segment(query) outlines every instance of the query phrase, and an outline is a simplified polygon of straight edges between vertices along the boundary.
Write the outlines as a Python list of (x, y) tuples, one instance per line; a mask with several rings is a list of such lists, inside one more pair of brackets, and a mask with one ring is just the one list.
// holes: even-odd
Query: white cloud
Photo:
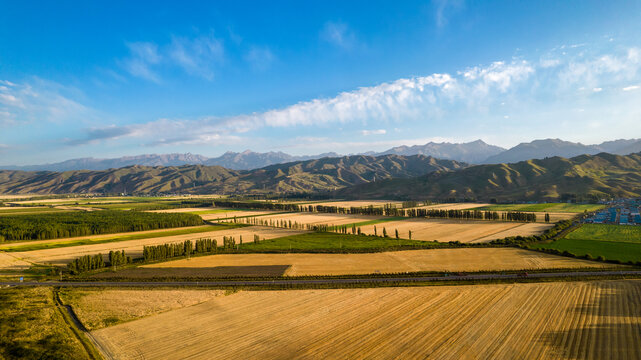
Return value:
[(635, 85), (631, 86), (629, 86), (622, 88), (622, 90), (628, 92), (626, 91), (631, 91), (639, 89), (639, 86)]
[(558, 66), (562, 63), (561, 62), (559, 59), (543, 59), (541, 60), (540, 61), (540, 66), (543, 68), (550, 68)]
[(489, 67), (475, 67), (469, 68), (462, 72), (459, 72), (465, 80), (476, 82), (476, 89), (484, 93), (488, 92), (492, 88), (497, 87), (501, 92), (505, 92), (514, 83), (528, 78), (536, 70), (526, 61), (515, 62), (508, 64), (501, 61), (492, 63)]
[(362, 130), (361, 133), (363, 136), (376, 135), (384, 135), (388, 132), (384, 129), (378, 129), (374, 130)]
[(591, 90), (596, 93), (597, 92), (601, 92), (603, 89), (599, 87), (595, 87)]
[(338, 22), (330, 22), (332, 21), (326, 23), (321, 31), (320, 35), (322, 39), (336, 46), (340, 47), (344, 49), (351, 49), (356, 43), (356, 36), (346, 24)]
[(641, 67), (641, 49), (633, 47), (628, 49), (624, 53), (612, 54), (607, 54), (598, 56), (594, 59), (586, 59), (579, 57), (570, 60), (564, 68), (559, 74), (562, 85), (571, 86), (578, 83), (590, 86), (604, 84), (615, 83), (626, 79), (635, 78)]

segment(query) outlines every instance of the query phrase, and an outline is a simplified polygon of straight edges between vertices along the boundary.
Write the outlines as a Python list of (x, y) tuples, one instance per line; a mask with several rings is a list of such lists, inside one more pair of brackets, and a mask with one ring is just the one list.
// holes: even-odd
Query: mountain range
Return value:
[[(362, 155), (377, 156), (394, 154), (403, 156), (422, 155), (443, 159), (474, 164), (485, 164), (510, 163), (532, 159), (542, 159), (548, 157), (558, 156), (567, 158), (584, 154), (596, 154), (602, 152), (624, 155), (641, 151), (641, 139), (617, 140), (604, 142), (596, 145), (588, 145), (555, 139), (545, 139), (520, 144), (509, 149), (488, 144), (480, 140), (464, 143), (440, 143), (430, 142), (424, 145), (404, 146), (395, 147), (382, 152), (366, 152)], [(52, 164), (21, 166), (0, 166), (0, 169), (12, 170), (37, 171), (107, 170), (135, 165), (147, 166), (171, 166), (194, 165), (219, 166), (234, 170), (246, 170), (257, 169), (272, 165), (298, 161), (314, 160), (329, 157), (337, 158), (343, 156), (333, 152), (307, 156), (296, 156), (281, 152), (273, 152), (259, 153), (248, 150), (243, 152), (227, 152), (221, 156), (212, 158), (195, 154), (152, 154), (106, 159), (86, 158), (74, 159)]]
[(274, 165), (254, 170), (233, 170), (218, 166), (192, 165), (161, 167), (153, 167), (136, 165), (117, 169), (99, 170), (78, 170), (62, 172), (39, 171), (33, 172), (10, 170), (0, 171), (0, 193), (9, 194), (31, 193), (36, 194), (90, 193), (129, 193), (152, 194), (166, 193), (225, 194), (327, 192), (362, 183), (379, 181), (384, 179), (414, 177), (437, 171), (450, 171), (463, 169), (467, 164), (449, 160), (441, 160), (421, 155), (408, 156), (386, 155), (377, 157), (361, 155), (325, 158)]
[(396, 199), (433, 199), (450, 201), (472, 200), (489, 202), (534, 201), (566, 201), (570, 200), (593, 201), (604, 198), (629, 197), (641, 197), (641, 152), (624, 156), (602, 153), (595, 155), (580, 155), (572, 158), (552, 157), (524, 161), (508, 164), (488, 164), (471, 166), (458, 171), (439, 171), (430, 173), (424, 176), (402, 179), (388, 179), (374, 183), (367, 183), (340, 190), (334, 195), (343, 198), (373, 198)]

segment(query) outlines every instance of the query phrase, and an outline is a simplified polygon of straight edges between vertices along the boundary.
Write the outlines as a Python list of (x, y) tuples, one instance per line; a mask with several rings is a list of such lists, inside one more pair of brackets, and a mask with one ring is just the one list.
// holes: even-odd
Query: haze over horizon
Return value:
[(105, 158), (152, 153), (191, 153), (214, 157), (229, 151), (281, 151), (295, 155), (310, 155), (332, 151), (343, 154), (385, 150), (398, 145), (421, 145), (430, 141), (466, 142), (478, 139), (507, 148), (536, 139), (555, 138), (587, 144), (640, 136), (641, 127), (641, 4), (618, 1), (605, 4), (595, 1), (525, 4), (508, 2), (476, 3), (461, 1), (410, 1), (397, 4), (381, 2), (350, 2), (339, 7), (323, 2), (290, 5), (256, 4), (231, 3), (149, 7), (121, 2), (107, 5), (66, 3), (3, 3), (0, 18), (0, 164), (35, 164), (87, 157)]

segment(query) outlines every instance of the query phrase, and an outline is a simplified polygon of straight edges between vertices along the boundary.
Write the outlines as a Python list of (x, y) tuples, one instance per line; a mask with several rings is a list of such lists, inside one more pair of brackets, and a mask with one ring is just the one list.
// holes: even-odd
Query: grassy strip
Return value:
[(88, 357), (82, 346), (68, 329), (64, 319), (58, 311), (49, 286), (40, 288), (17, 288), (1, 289), (0, 294), (0, 358), (5, 359), (87, 359)]
[(122, 236), (96, 239), (84, 239), (46, 243), (38, 243), (2, 248), (3, 251), (12, 252), (19, 252), (58, 248), (85, 245), (101, 244), (105, 243), (154, 238), (201, 233), (206, 232), (232, 229), (246, 226), (243, 224), (214, 224), (212, 225), (206, 225), (193, 228), (181, 229), (151, 233), (126, 235)]
[(222, 213), (239, 211), (243, 211), (243, 209), (208, 209), (210, 210), (193, 211), (187, 212), (187, 213), (199, 215), (212, 214)]
[(358, 227), (362, 226), (373, 225), (381, 223), (396, 221), (408, 220), (412, 218), (406, 217), (389, 217), (385, 218), (379, 219), (359, 222), (341, 225), (333, 226), (329, 227), (329, 231), (335, 231), (346, 227), (349, 229), (353, 227), (353, 226)]
[(546, 203), (542, 204), (505, 204), (493, 205), (476, 208), (473, 210), (490, 211), (515, 211), (538, 212), (559, 212), (578, 213), (596, 211), (605, 207), (605, 205), (593, 204), (579, 204), (557, 203)]
[(641, 261), (641, 243), (607, 241), (578, 239), (568, 237), (547, 243), (538, 243), (530, 245), (531, 248), (540, 250), (551, 249), (582, 257), (589, 255), (592, 258), (597, 258), (601, 256), (606, 260), (612, 261), (629, 262), (637, 262)]
[(69, 327), (81, 344), (82, 344), (90, 359), (95, 359), (99, 360), (103, 358), (99, 351), (95, 348), (93, 343), (89, 340), (83, 331), (76, 326), (76, 321), (72, 318), (71, 314), (67, 311), (66, 307), (62, 302), (60, 298), (57, 290), (53, 290), (53, 294), (54, 300), (57, 306), (56, 307)]

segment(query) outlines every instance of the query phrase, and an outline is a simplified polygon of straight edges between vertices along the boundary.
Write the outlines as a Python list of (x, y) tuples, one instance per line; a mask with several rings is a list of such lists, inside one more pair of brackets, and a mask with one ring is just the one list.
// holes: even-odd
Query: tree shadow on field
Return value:
[(257, 265), (253, 266), (228, 266), (206, 267), (166, 267), (150, 268), (142, 267), (113, 272), (105, 272), (94, 275), (93, 278), (129, 278), (134, 279), (138, 278), (142, 279), (157, 278), (177, 279), (186, 278), (215, 278), (240, 277), (283, 276), (290, 267), (290, 265)]
[(562, 331), (548, 331), (542, 335), (542, 341), (553, 348), (553, 354), (562, 359), (641, 359), (641, 282), (618, 282), (603, 282), (593, 283), (588, 286), (600, 287), (601, 295), (588, 303), (578, 305), (568, 310), (569, 314), (563, 314), (572, 320), (569, 328)]

